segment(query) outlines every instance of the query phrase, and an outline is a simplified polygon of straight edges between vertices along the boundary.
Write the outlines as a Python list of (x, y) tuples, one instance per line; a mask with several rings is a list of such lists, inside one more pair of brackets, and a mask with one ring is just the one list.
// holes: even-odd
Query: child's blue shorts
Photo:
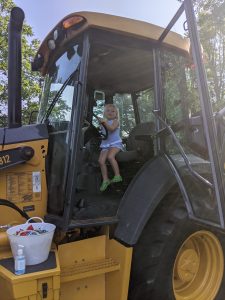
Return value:
[(112, 144), (101, 145), (101, 147), (100, 145), (102, 151), (105, 151), (110, 149), (111, 148), (117, 148), (121, 150), (121, 151), (125, 150), (123, 148), (123, 144), (120, 142)]

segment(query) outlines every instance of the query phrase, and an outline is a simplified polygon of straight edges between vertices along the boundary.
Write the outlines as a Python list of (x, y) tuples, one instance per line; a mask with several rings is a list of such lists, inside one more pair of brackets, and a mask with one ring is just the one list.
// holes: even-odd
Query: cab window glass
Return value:
[(129, 134), (131, 130), (135, 125), (135, 120), (134, 109), (132, 101), (131, 94), (115, 94), (115, 95), (113, 98), (113, 102), (119, 110), (120, 124), (121, 133), (122, 137), (127, 137)]
[(140, 117), (140, 121), (141, 123), (150, 122), (154, 121), (153, 114), (152, 112), (154, 108), (154, 90), (152, 89), (148, 89), (138, 93), (137, 102), (138, 109)]
[(69, 121), (71, 116), (71, 112), (74, 92), (74, 80), (71, 79), (67, 84), (68, 79), (74, 75), (79, 66), (81, 58), (79, 47), (79, 44), (75, 44), (68, 49), (55, 63), (51, 68), (48, 74), (45, 79), (44, 88), (42, 94), (38, 119), (39, 122), (43, 122), (44, 119), (48, 110), (52, 104), (56, 97), (58, 97), (52, 109), (48, 118), (49, 122), (64, 121)]

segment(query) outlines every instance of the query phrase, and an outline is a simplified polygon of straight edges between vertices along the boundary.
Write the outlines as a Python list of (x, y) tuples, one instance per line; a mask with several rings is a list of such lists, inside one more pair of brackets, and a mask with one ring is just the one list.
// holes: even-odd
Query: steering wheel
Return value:
[[(85, 119), (84, 124), (88, 126), (88, 132), (86, 132), (87, 138), (87, 140), (89, 140), (91, 136), (95, 136), (101, 139), (102, 140), (106, 140), (108, 137), (108, 130), (104, 124), (101, 124), (105, 130), (105, 133), (104, 133), (99, 129), (101, 128), (98, 128), (86, 120)], [(99, 119), (97, 115), (93, 114), (93, 116), (97, 119)]]

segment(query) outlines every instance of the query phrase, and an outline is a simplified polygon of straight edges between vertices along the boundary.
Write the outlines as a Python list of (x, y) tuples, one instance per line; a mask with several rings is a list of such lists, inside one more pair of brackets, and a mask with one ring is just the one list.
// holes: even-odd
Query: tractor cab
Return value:
[[(70, 192), (74, 202), (73, 213), (73, 219), (83, 219), (106, 218), (116, 216), (118, 207), (124, 193), (135, 176), (144, 164), (154, 156), (154, 142), (155, 128), (153, 111), (154, 107), (154, 78), (153, 55), (150, 44), (140, 40), (134, 44), (134, 38), (125, 37), (117, 33), (107, 33), (103, 30), (90, 30), (88, 34), (89, 56), (86, 67), (84, 81), (80, 81), (83, 55), (87, 46), (82, 46), (85, 41), (84, 36), (77, 38), (65, 48), (50, 67), (45, 79), (38, 121), (47, 124), (49, 135), (48, 181), (49, 205), (48, 209), (50, 214), (63, 215), (65, 199), (71, 180), (76, 180), (75, 188)], [(120, 133), (124, 149), (118, 153), (117, 158), (123, 179), (122, 183), (113, 184), (103, 193), (99, 190), (102, 179), (98, 159), (100, 152), (100, 145), (102, 138), (100, 125), (96, 117), (103, 117), (104, 106), (109, 103), (115, 104), (119, 112)], [(109, 174), (113, 176), (112, 170), (109, 164)], [(82, 99), (78, 95), (82, 89)]]
[[(190, 52), (190, 40), (168, 30), (179, 16), (172, 20), (165, 30), (155, 25), (123, 18), (117, 18), (103, 14), (82, 12), (73, 14), (63, 19), (49, 34), (42, 44), (33, 62), (33, 69), (39, 70), (45, 77), (38, 118), (38, 123), (43, 123), (47, 125), (49, 136), (49, 144), (47, 164), (48, 202), (48, 213), (46, 218), (60, 227), (67, 228), (115, 223), (119, 215), (120, 208), (124, 206), (131, 194), (137, 197), (143, 189), (142, 184), (148, 176), (147, 170), (153, 158), (161, 156), (169, 162), (173, 174), (168, 173), (168, 177), (176, 179), (182, 192), (190, 217), (220, 226), (224, 223), (220, 214), (219, 185), (212, 169), (217, 168), (215, 157), (213, 163), (209, 162), (217, 152), (212, 150), (214, 146), (208, 132), (213, 128), (209, 123), (211, 111), (202, 106), (201, 94), (197, 93), (195, 88), (200, 74), (195, 74), (199, 68), (193, 69), (193, 58)], [(102, 117), (104, 106), (109, 103), (115, 104), (119, 111), (120, 133), (124, 149), (117, 154), (117, 159), (123, 179), (121, 183), (110, 185), (105, 192), (99, 192), (102, 179), (98, 161), (101, 140), (105, 138), (102, 134), (96, 117)], [(155, 190), (149, 177), (148, 194), (153, 195)], [(211, 208), (211, 212), (205, 215), (205, 206), (206, 201)], [(167, 182), (164, 172), (159, 178), (163, 181), (162, 186)], [(113, 176), (112, 169), (108, 163), (109, 175)], [(177, 14), (181, 14), (184, 9), (183, 4)], [(176, 183), (172, 181), (166, 188)], [(159, 163), (158, 169), (163, 170)], [(215, 137), (215, 132), (209, 134)], [(203, 196), (205, 203), (201, 202)]]

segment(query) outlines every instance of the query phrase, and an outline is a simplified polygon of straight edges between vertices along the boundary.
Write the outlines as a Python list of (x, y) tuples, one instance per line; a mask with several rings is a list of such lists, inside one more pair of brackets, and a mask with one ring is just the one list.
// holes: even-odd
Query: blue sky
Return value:
[[(24, 10), (25, 14), (26, 23), (30, 25), (33, 29), (34, 34), (36, 38), (43, 40), (53, 27), (64, 17), (72, 12), (85, 11), (90, 11), (107, 13), (140, 20), (159, 25), (165, 27), (174, 15), (181, 4), (176, 0), (171, 0), (167, 1), (163, 0), (140, 0), (136, 1), (132, 0), (84, 0), (80, 1), (70, 0), (14, 0), (15, 4)], [(182, 34), (183, 32), (181, 22), (173, 28), (173, 30)]]

